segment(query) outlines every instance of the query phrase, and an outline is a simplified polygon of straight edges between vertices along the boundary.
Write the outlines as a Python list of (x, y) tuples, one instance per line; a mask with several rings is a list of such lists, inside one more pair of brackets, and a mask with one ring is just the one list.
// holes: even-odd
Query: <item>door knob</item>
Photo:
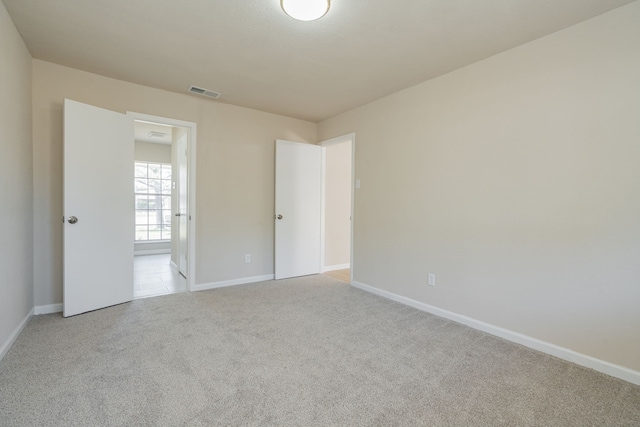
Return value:
[(280, 214), (278, 214), (277, 217), (278, 220), (280, 220), (284, 217)]
[(78, 218), (75, 216), (71, 216), (68, 218), (68, 222), (71, 224), (74, 224), (78, 222)]
[(179, 213), (175, 213), (176, 218), (177, 217), (180, 217), (182, 215)]

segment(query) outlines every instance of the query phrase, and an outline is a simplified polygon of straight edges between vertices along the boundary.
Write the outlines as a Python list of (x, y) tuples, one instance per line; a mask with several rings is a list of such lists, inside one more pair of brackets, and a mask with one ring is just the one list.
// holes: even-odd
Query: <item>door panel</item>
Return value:
[(277, 140), (276, 144), (275, 237), (275, 278), (280, 279), (320, 273), (321, 219), (321, 177), (322, 171), (321, 146), (287, 141)]
[(187, 133), (178, 140), (177, 152), (178, 154), (178, 206), (179, 214), (178, 240), (178, 268), (180, 273), (187, 278), (187, 249), (188, 221), (189, 217), (188, 208), (188, 185), (187, 162)]
[[(133, 150), (133, 118), (111, 111), (65, 99), (64, 112), (64, 313), (66, 317), (129, 301), (133, 299), (133, 243), (134, 239)], [(77, 218), (77, 222), (72, 224), (68, 219), (73, 216)]]

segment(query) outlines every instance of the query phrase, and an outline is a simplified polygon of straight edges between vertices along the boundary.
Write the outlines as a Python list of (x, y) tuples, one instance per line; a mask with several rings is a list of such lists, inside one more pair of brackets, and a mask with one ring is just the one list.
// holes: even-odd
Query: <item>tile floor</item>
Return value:
[(170, 254), (162, 254), (158, 255), (146, 255), (134, 257), (134, 298), (141, 298), (183, 292), (187, 290), (186, 280), (170, 262)]

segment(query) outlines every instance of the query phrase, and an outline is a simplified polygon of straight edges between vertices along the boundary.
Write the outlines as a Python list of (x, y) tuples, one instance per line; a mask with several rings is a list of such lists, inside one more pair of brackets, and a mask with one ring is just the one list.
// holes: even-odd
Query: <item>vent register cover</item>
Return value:
[(205, 89), (191, 85), (189, 88), (189, 92), (191, 92), (200, 95), (209, 97), (214, 99), (218, 99), (221, 95), (221, 93), (206, 89)]

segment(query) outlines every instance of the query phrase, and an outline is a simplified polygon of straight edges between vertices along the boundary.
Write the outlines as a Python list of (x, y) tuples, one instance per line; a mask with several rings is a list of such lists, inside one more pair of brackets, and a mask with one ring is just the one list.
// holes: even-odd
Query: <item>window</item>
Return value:
[(171, 236), (171, 164), (166, 164), (143, 162), (135, 162), (134, 182), (135, 200), (135, 241), (147, 241), (170, 240)]

